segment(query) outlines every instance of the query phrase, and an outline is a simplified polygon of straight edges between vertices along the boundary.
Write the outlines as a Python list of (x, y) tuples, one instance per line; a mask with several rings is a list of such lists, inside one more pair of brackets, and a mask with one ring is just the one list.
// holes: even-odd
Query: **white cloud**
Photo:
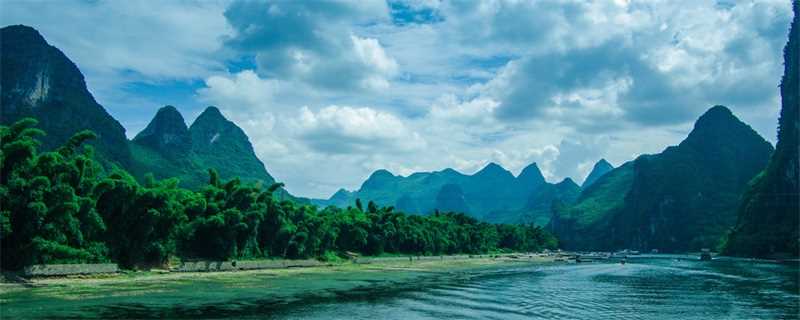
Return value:
[(299, 116), (291, 122), (300, 137), (316, 150), (326, 153), (373, 152), (380, 150), (388, 150), (392, 152), (405, 152), (424, 147), (425, 142), (417, 133), (412, 131), (399, 119), (391, 114), (364, 107), (355, 107), (331, 105), (314, 112), (307, 107), (301, 108)]
[[(0, 20), (4, 24), (23, 24), (36, 28), (50, 44), (60, 49), (78, 66), (85, 77), (88, 88), (98, 102), (102, 105), (126, 127), (128, 136), (132, 136), (144, 127), (158, 108), (169, 103), (183, 109), (194, 107), (183, 105), (192, 98), (190, 94), (170, 95), (169, 89), (159, 88), (178, 84), (182, 86), (225, 69), (225, 54), (222, 50), (221, 37), (233, 32), (222, 14), (227, 3), (223, 1), (180, 2), (114, 1), (35, 1), (4, 1), (0, 7)], [(158, 88), (146, 93), (136, 91), (142, 86)]]
[(301, 81), (317, 89), (348, 91), (363, 89), (378, 90), (388, 88), (391, 77), (397, 72), (398, 65), (384, 50), (377, 39), (358, 36), (351, 31), (356, 28), (351, 24), (366, 24), (388, 21), (388, 9), (383, 1), (350, 2), (326, 1), (297, 2), (273, 1), (260, 2), (235, 1), (226, 9), (225, 16), (235, 30), (235, 34), (226, 40), (226, 47), (245, 56), (254, 54), (260, 75), (282, 80)]
[(398, 67), (397, 62), (392, 58), (388, 56), (380, 44), (377, 39), (367, 38), (361, 38), (354, 35), (350, 35), (355, 51), (355, 52), (364, 64), (373, 68), (375, 73), (385, 76), (392, 76), (397, 73)]
[(84, 70), (92, 74), (105, 74), (111, 72), (132, 71), (154, 79), (192, 78), (223, 68), (222, 60), (216, 54), (222, 44), (219, 38), (232, 32), (223, 15), (224, 3), (216, 2), (166, 2), (157, 4), (137, 1), (103, 1), (91, 2), (45, 1), (17, 1), (3, 5), (3, 24), (24, 24), (33, 26), (41, 32), (56, 46), (61, 49)]
[(262, 79), (251, 70), (245, 70), (233, 75), (215, 75), (210, 77), (205, 80), (206, 87), (199, 89), (198, 93), (202, 101), (207, 101), (213, 104), (220, 104), (224, 105), (226, 109), (250, 111), (255, 112), (268, 112), (274, 105), (274, 96), (278, 90), (279, 82), (276, 80)]
[(361, 87), (375, 90), (388, 89), (390, 85), (389, 80), (397, 73), (398, 67), (396, 61), (387, 55), (376, 39), (366, 38), (361, 38), (351, 35), (351, 37), (356, 55), (367, 68), (369, 74), (364, 76)]
[[(386, 2), (290, 1), (174, 2), (154, 4), (141, 2), (5, 2), (2, 13), (3, 22), (33, 25), (80, 66), (97, 98), (117, 116), (122, 109), (162, 105), (151, 96), (153, 89), (126, 91), (127, 83), (191, 83), (194, 103), (216, 105), (249, 134), (258, 154), (272, 174), (299, 195), (326, 196), (341, 187), (356, 188), (374, 169), (385, 168), (400, 174), (452, 167), (470, 174), (493, 160), (515, 173), (534, 160), (550, 182), (569, 176), (580, 182), (601, 156), (618, 165), (642, 153), (655, 153), (685, 137), (693, 120), (713, 104), (724, 104), (773, 141), (778, 104), (777, 90), (791, 5), (785, 0), (721, 3), (688, 1), (444, 1), (410, 0), (388, 9)], [(143, 119), (124, 116), (121, 120), (127, 127), (150, 119), (146, 112)]]
[(435, 101), (431, 108), (429, 116), (437, 121), (448, 122), (458, 122), (466, 124), (476, 124), (489, 122), (494, 120), (494, 111), (500, 103), (490, 98), (477, 98), (472, 100), (461, 102), (455, 95), (449, 94), (441, 97)]

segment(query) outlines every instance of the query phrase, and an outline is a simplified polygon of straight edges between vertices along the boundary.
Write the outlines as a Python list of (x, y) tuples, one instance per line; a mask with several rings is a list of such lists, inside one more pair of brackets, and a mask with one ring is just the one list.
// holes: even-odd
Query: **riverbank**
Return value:
[[(125, 309), (125, 314), (130, 315), (131, 309), (146, 304), (152, 312), (152, 305), (170, 305), (164, 309), (156, 309), (158, 314), (143, 314), (141, 318), (164, 317), (186, 317), (184, 309), (196, 310), (234, 300), (258, 306), (291, 304), (295, 302), (329, 298), (367, 291), (377, 293), (389, 290), (395, 291), (416, 288), (440, 281), (448, 281), (462, 277), (469, 277), (470, 272), (521, 264), (543, 264), (553, 262), (552, 257), (540, 257), (536, 255), (518, 255), (492, 258), (486, 256), (461, 259), (435, 259), (410, 261), (396, 258), (371, 258), (369, 263), (354, 263), (350, 262), (314, 267), (213, 272), (169, 272), (163, 271), (133, 272), (105, 275), (36, 278), (23, 282), (0, 282), (0, 301), (4, 316), (19, 316), (25, 318), (39, 318), (51, 315), (85, 317), (84, 311), (103, 305)], [(95, 311), (90, 313), (111, 317), (115, 315)]]
[[(607, 260), (592, 263), (554, 262), (552, 257), (520, 256), (515, 257), (425, 260), (410, 262), (395, 258), (380, 258), (365, 264), (343, 263), (325, 267), (316, 267), (219, 272), (134, 272), (108, 276), (46, 278), (34, 279), (26, 286), (11, 284), (0, 290), (0, 318), (19, 319), (56, 318), (123, 319), (255, 319), (308, 318), (312, 319), (437, 318), (506, 318), (516, 316), (523, 318), (590, 318), (600, 311), (612, 318), (624, 313), (634, 318), (661, 319), (665, 312), (675, 311), (674, 316), (690, 314), (717, 315), (743, 314), (747, 318), (791, 318), (782, 315), (797, 314), (797, 267), (732, 258), (703, 261), (687, 255), (645, 255), (632, 257), (626, 265)], [(709, 295), (702, 300), (717, 301), (713, 303), (698, 305), (675, 292), (685, 292), (688, 296)], [(653, 302), (644, 304), (652, 308), (641, 310), (642, 299)], [(672, 306), (666, 309), (657, 307), (666, 301)], [(653, 290), (662, 292), (654, 296)]]

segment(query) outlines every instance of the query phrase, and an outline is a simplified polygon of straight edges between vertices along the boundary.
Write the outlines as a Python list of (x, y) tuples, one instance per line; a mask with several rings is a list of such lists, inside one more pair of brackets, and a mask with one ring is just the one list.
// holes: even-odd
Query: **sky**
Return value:
[(568, 176), (581, 183), (601, 157), (617, 166), (642, 154), (657, 153), (685, 138), (697, 118), (712, 105), (724, 104), (773, 144), (780, 104), (778, 86), (783, 67), (782, 50), (787, 38), (792, 9), (788, 0), (740, 1), (444, 1), (432, 0), (350, 1), (31, 1), (7, 0), (0, 3), (1, 25), (20, 24), (31, 25), (79, 66), (93, 95), (126, 129), (130, 138), (143, 129), (161, 106), (172, 105), (182, 112), (189, 125), (208, 104), (219, 107), (223, 114), (243, 128), (268, 171), (295, 195), (326, 198), (340, 188), (356, 189), (373, 171), (383, 168), (400, 175), (453, 168), (470, 175), (492, 161), (517, 174), (527, 165), (536, 161), (548, 181), (556, 182)]

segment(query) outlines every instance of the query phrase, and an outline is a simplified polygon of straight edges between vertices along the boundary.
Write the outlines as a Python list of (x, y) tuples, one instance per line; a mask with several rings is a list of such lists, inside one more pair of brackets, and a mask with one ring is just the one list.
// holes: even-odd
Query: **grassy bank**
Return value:
[(148, 318), (155, 317), (181, 318), (192, 317), (192, 313), (209, 307), (242, 309), (245, 314), (248, 308), (274, 308), (312, 300), (329, 299), (356, 294), (379, 294), (386, 291), (409, 290), (441, 281), (450, 281), (470, 276), (471, 271), (507, 266), (517, 263), (551, 263), (550, 257), (514, 257), (429, 260), (409, 261), (394, 259), (374, 259), (367, 264), (342, 263), (319, 267), (255, 270), (230, 272), (131, 272), (112, 275), (84, 277), (79, 276), (33, 279), (28, 283), (0, 283), (0, 300), (3, 316), (27, 318), (48, 317), (85, 317), (106, 318), (119, 316)]

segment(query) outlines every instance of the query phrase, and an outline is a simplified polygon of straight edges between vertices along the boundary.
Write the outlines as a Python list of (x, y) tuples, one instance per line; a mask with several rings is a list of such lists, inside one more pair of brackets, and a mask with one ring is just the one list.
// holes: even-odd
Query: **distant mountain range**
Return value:
[[(535, 162), (515, 175), (494, 162), (470, 176), (451, 169), (400, 176), (385, 170), (377, 170), (355, 191), (339, 190), (328, 199), (310, 200), (316, 205), (353, 206), (358, 198), (409, 213), (428, 214), (438, 211), (459, 211), (489, 222), (532, 223), (547, 227), (559, 237), (562, 248), (579, 250), (656, 249), (667, 252), (679, 252), (720, 245), (730, 254), (750, 256), (784, 252), (797, 255), (800, 238), (798, 234), (798, 175), (800, 171), (798, 160), (798, 94), (799, 52), (796, 14), (785, 51), (785, 73), (781, 86), (782, 104), (777, 150), (724, 106), (715, 106), (699, 117), (686, 140), (655, 155), (643, 155), (616, 168), (603, 159), (597, 162), (581, 187), (568, 177), (557, 183), (547, 182)], [(129, 141), (123, 127), (91, 95), (77, 66), (32, 28), (23, 25), (0, 28), (1, 47), (0, 124), (10, 124), (24, 117), (35, 117), (48, 135), (42, 138), (42, 149), (52, 149), (62, 144), (73, 134), (86, 128), (99, 136), (93, 142), (98, 160), (107, 168), (120, 165), (142, 180), (150, 172), (157, 178), (178, 177), (183, 186), (191, 188), (203, 185), (208, 179), (208, 168), (215, 168), (223, 179), (239, 177), (243, 180), (267, 185), (276, 182), (255, 154), (248, 137), (240, 127), (225, 118), (216, 107), (208, 107), (188, 128), (182, 115), (172, 106), (161, 107), (146, 128)], [(303, 202), (282, 190), (280, 195)]]
[(223, 116), (216, 107), (208, 107), (188, 129), (181, 114), (172, 105), (161, 108), (147, 127), (131, 141), (127, 140), (124, 129), (93, 97), (87, 89), (83, 76), (77, 66), (58, 49), (48, 44), (38, 31), (30, 27), (18, 25), (0, 28), (0, 36), (2, 40), (0, 66), (2, 70), (0, 124), (10, 124), (24, 117), (33, 117), (39, 120), (39, 126), (49, 134), (42, 138), (44, 149), (51, 149), (60, 145), (76, 132), (85, 129), (93, 130), (99, 137), (90, 143), (96, 147), (96, 157), (108, 168), (114, 165), (123, 167), (141, 179), (146, 173), (151, 173), (157, 178), (179, 177), (182, 185), (188, 187), (197, 187), (208, 181), (208, 168), (215, 168), (223, 179), (238, 177), (244, 180), (268, 185), (275, 181), (255, 154), (251, 144), (243, 130)]
[(381, 205), (394, 206), (399, 210), (413, 213), (428, 214), (437, 209), (444, 211), (457, 207), (476, 217), (480, 217), (493, 210), (501, 208), (514, 208), (522, 205), (529, 193), (545, 183), (544, 178), (535, 163), (528, 167), (517, 177), (496, 163), (490, 163), (473, 175), (467, 175), (450, 168), (440, 171), (415, 173), (406, 177), (394, 175), (386, 170), (377, 170), (365, 181), (357, 191), (351, 192), (340, 190), (327, 200), (314, 200), (318, 204), (324, 205), (347, 206), (353, 205), (356, 199), (374, 202)]
[(682, 252), (716, 247), (722, 237), (736, 222), (736, 209), (741, 195), (749, 180), (765, 167), (773, 150), (772, 146), (752, 129), (734, 116), (728, 108), (716, 105), (700, 117), (688, 137), (678, 145), (669, 147), (660, 154), (641, 156), (605, 174), (583, 191), (574, 204), (560, 204), (555, 206), (550, 228), (559, 238), (564, 248), (582, 250), (610, 250), (624, 248), (643, 250), (659, 249), (663, 252)]
[[(440, 171), (415, 173), (406, 177), (394, 175), (387, 170), (377, 170), (367, 179), (357, 191), (339, 190), (327, 200), (316, 199), (311, 201), (319, 205), (331, 205), (343, 207), (354, 205), (356, 199), (363, 201), (372, 201), (380, 205), (394, 206), (399, 210), (412, 213), (427, 214), (436, 211), (460, 211), (490, 222), (515, 223), (533, 223), (545, 226), (549, 220), (551, 204), (555, 199), (568, 204), (576, 199), (581, 189), (572, 179), (567, 178), (555, 184), (546, 181), (536, 163), (526, 166), (516, 178), (512, 173), (496, 163), (490, 163), (474, 174), (467, 175), (450, 168)], [(611, 164), (601, 159), (589, 176), (598, 177), (607, 171)]]
[(451, 169), (433, 172), (421, 172), (405, 176), (397, 176), (385, 170), (377, 170), (355, 191), (339, 190), (328, 200), (311, 200), (318, 205), (352, 206), (358, 199), (396, 208), (406, 212), (426, 214), (436, 211), (461, 211), (488, 222), (503, 223), (532, 223), (550, 228), (559, 238), (564, 249), (609, 250), (627, 248), (644, 250), (657, 249), (668, 252), (715, 248), (720, 240), (735, 223), (738, 201), (749, 180), (765, 167), (773, 150), (772, 146), (752, 129), (737, 118), (725, 106), (715, 106), (700, 117), (688, 137), (677, 146), (670, 147), (657, 155), (644, 155), (615, 169), (604, 158), (597, 162), (581, 187), (568, 178), (558, 183), (546, 182), (536, 163), (529, 165), (516, 177), (498, 164), (491, 163), (473, 175), (467, 175)]

